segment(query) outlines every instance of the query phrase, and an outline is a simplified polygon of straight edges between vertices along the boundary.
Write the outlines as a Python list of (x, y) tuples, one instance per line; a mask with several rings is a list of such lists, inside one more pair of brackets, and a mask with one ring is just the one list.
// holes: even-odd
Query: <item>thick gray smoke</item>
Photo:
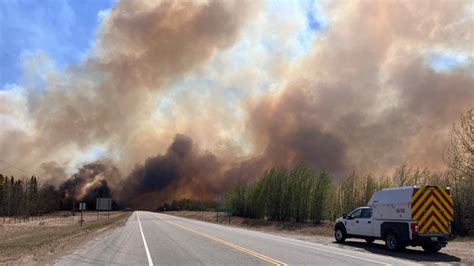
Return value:
[[(177, 2), (119, 1), (102, 22), (93, 51), (84, 63), (59, 72), (45, 73), (45, 90), (24, 89), (25, 96), (1, 96), (0, 113), (17, 119), (14, 127), (6, 122), (0, 133), (0, 155), (19, 166), (29, 165), (52, 183), (59, 185), (78, 169), (84, 181), (81, 185), (81, 195), (86, 196), (92, 184), (105, 185), (126, 205), (152, 209), (167, 200), (186, 198), (213, 198), (237, 180), (252, 180), (272, 166), (290, 166), (303, 161), (328, 170), (337, 178), (352, 172), (388, 174), (401, 163), (441, 170), (444, 166), (442, 154), (449, 144), (449, 129), (462, 113), (474, 107), (473, 13), (471, 1), (323, 1), (320, 8), (327, 24), (308, 45), (306, 53), (293, 62), (282, 60), (276, 52), (270, 56), (257, 53), (267, 44), (256, 43), (248, 36), (258, 36), (262, 24), (271, 23), (260, 34), (283, 41), (291, 35), (294, 24), (290, 21), (282, 27), (273, 26), (273, 20), (263, 10), (264, 4), (242, 1)], [(463, 57), (463, 63), (444, 70), (434, 69), (430, 61), (433, 54)], [(104, 160), (90, 164), (79, 159), (93, 145), (103, 146)], [(255, 62), (254, 67), (223, 75), (219, 70), (229, 65), (244, 64), (246, 60)], [(267, 88), (258, 81), (270, 76), (277, 80)], [(275, 56), (267, 69), (258, 69), (259, 62)], [(200, 76), (205, 82), (191, 82)]]
[(221, 174), (223, 170), (223, 165), (216, 156), (208, 152), (200, 152), (189, 137), (182, 135), (176, 135), (174, 141), (168, 148), (165, 154), (149, 157), (144, 164), (138, 164), (124, 181), (120, 195), (121, 200), (132, 206), (137, 206), (151, 208), (155, 208), (157, 203), (161, 203), (167, 200), (198, 197), (207, 199), (212, 198), (218, 195), (229, 180), (223, 180)]

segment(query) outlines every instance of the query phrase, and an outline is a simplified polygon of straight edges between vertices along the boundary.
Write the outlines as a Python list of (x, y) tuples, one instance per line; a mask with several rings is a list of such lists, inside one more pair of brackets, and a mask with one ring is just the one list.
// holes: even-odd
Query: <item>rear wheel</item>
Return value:
[(388, 233), (385, 238), (385, 244), (388, 249), (392, 251), (394, 251), (399, 250), (401, 246), (398, 238), (396, 234), (391, 232), (392, 233)]
[(422, 245), (422, 247), (426, 252), (431, 253), (435, 253), (439, 251), (442, 247), (440, 244), (436, 243), (432, 243), (430, 244), (426, 244)]
[(372, 243), (376, 240), (373, 238), (365, 238), (365, 241), (368, 243)]
[(335, 233), (335, 238), (337, 243), (344, 243), (347, 236), (345, 230), (339, 226), (337, 228), (336, 226)]

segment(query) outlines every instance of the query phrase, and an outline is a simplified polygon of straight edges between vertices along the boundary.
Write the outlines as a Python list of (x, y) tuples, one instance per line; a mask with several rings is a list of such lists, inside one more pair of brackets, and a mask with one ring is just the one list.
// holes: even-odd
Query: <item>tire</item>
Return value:
[(374, 242), (376, 240), (373, 238), (365, 238), (365, 241), (370, 244)]
[(385, 238), (385, 244), (387, 248), (391, 251), (396, 251), (401, 249), (402, 245), (400, 245), (400, 242), (397, 235), (395, 233), (391, 232), (387, 234)]
[(337, 243), (344, 243), (346, 239), (347, 235), (344, 229), (340, 226), (337, 226), (335, 230), (335, 238)]
[(425, 252), (430, 253), (435, 253), (439, 251), (442, 247), (442, 246), (436, 243), (432, 243), (434, 244), (428, 244), (422, 245), (422, 249), (423, 248)]

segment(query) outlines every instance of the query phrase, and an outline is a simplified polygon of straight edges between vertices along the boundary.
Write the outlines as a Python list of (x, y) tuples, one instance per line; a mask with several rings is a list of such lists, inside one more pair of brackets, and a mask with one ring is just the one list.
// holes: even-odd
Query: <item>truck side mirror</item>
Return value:
[(345, 219), (347, 219), (347, 214), (345, 212), (343, 215), (342, 213), (342, 218)]

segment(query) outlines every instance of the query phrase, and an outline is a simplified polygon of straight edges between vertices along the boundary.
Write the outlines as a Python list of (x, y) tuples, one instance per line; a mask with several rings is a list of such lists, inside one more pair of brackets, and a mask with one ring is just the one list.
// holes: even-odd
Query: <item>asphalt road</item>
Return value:
[(125, 225), (115, 230), (103, 237), (99, 237), (89, 242), (74, 253), (63, 258), (56, 263), (60, 265), (120, 264), (127, 265), (273, 265), (408, 265), (415, 264), (409, 261), (387, 256), (344, 249), (336, 247), (238, 228), (209, 223), (156, 213), (139, 211), (133, 213)]

